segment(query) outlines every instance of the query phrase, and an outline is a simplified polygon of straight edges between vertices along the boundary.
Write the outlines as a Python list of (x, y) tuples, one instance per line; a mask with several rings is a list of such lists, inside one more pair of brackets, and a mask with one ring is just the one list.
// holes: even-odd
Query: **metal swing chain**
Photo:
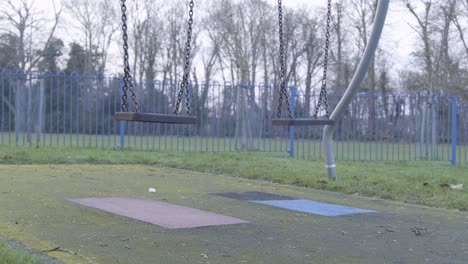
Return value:
[(328, 0), (327, 14), (326, 29), (326, 39), (324, 55), (323, 76), (321, 89), (318, 102), (315, 109), (314, 118), (317, 119), (323, 99), (324, 105), (325, 103), (326, 118), (330, 118), (329, 111), (327, 91), (327, 78), (328, 64), (328, 60), (330, 44), (330, 34), (331, 20), (332, 0)]
[(127, 92), (130, 91), (132, 99), (135, 105), (135, 112), (139, 112), (141, 107), (138, 99), (134, 91), (133, 80), (130, 69), (129, 62), (128, 43), (128, 39), (127, 28), (128, 30), (127, 21), (127, 17), (126, 13), (127, 9), (126, 4), (126, 0), (121, 0), (122, 22), (123, 41), (124, 61), (124, 67), (123, 88), (122, 103), (121, 107), (123, 112), (128, 112), (129, 109), (128, 102)]
[(277, 111), (277, 118), (280, 119), (282, 110), (283, 102), (283, 97), (285, 101), (288, 113), (288, 118), (292, 120), (293, 116), (290, 107), (289, 97), (287, 92), (285, 76), (285, 59), (284, 48), (283, 25), (283, 17), (282, 0), (278, 0), (279, 35), (280, 53), (280, 64), (281, 68), (280, 77), (280, 89), (278, 106)]
[(191, 44), (192, 40), (193, 22), (194, 6), (194, 2), (195, 1), (191, 0), (189, 4), (189, 17), (188, 24), (187, 37), (185, 53), (185, 60), (184, 71), (182, 80), (176, 103), (173, 114), (177, 115), (179, 111), (180, 106), (184, 92), (186, 93), (186, 111), (187, 115), (191, 114), (190, 102), (189, 93), (189, 83), (188, 83), (190, 71)]

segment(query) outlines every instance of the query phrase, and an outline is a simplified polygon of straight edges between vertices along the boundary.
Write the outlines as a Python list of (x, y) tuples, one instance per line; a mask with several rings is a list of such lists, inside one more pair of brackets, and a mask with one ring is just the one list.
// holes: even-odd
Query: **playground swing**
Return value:
[[(121, 108), (122, 112), (116, 112), (114, 116), (115, 120), (124, 121), (151, 122), (154, 123), (181, 124), (196, 124), (196, 117), (191, 115), (189, 92), (189, 82), (191, 46), (192, 35), (194, 0), (191, 0), (189, 4), (189, 15), (185, 55), (185, 60), (183, 76), (180, 86), (175, 107), (172, 114), (146, 113), (140, 112), (141, 105), (137, 96), (134, 91), (133, 80), (130, 70), (128, 49), (128, 45), (126, 5), (126, 0), (121, 0), (122, 22), (124, 61), (124, 72), (122, 92), (122, 103)], [(180, 104), (181, 104), (184, 93), (186, 97), (186, 115), (179, 115)], [(128, 93), (130, 91), (135, 108), (134, 112), (129, 112)]]
[[(327, 169), (329, 178), (335, 181), (336, 177), (336, 165), (333, 150), (333, 134), (335, 127), (335, 123), (340, 120), (358, 91), (376, 51), (385, 23), (390, 0), (379, 0), (374, 18), (373, 27), (368, 39), (367, 45), (353, 77), (344, 94), (331, 114), (329, 116), (328, 107), (326, 85), (328, 60), (331, 14), (331, 0), (328, 0), (328, 4), (325, 53), (324, 66), (324, 72), (320, 96), (315, 111), (314, 118), (295, 119), (290, 108), (286, 85), (284, 70), (284, 49), (282, 23), (282, 1), (278, 0), (279, 8), (279, 32), (280, 40), (281, 84), (278, 108), (276, 118), (272, 120), (272, 124), (278, 126), (315, 126), (322, 125), (324, 126), (322, 139), (324, 148), (325, 165)], [(322, 101), (325, 103), (326, 113), (326, 119), (317, 119)], [(283, 98), (286, 102), (288, 113), (288, 118), (281, 118), (281, 113)]]
[[(282, 0), (278, 0), (279, 20), (280, 53), (281, 73), (281, 84), (279, 100), (276, 118), (272, 120), (272, 124), (276, 126), (324, 126), (322, 141), (324, 146), (326, 169), (327, 167), (329, 179), (336, 179), (336, 168), (335, 159), (333, 151), (333, 132), (335, 127), (335, 123), (339, 121), (355, 96), (358, 91), (376, 51), (385, 23), (390, 0), (379, 0), (377, 7), (372, 30), (368, 39), (367, 45), (352, 79), (344, 94), (331, 114), (328, 111), (328, 105), (326, 85), (328, 65), (328, 54), (330, 41), (331, 7), (331, 0), (328, 0), (328, 6), (326, 32), (326, 39), (324, 64), (322, 84), (320, 95), (315, 110), (314, 118), (294, 118), (289, 104), (289, 100), (286, 87), (284, 53), (284, 43), (282, 21)], [(115, 113), (115, 119), (123, 121), (132, 121), (161, 123), (184, 124), (196, 124), (196, 118), (191, 116), (188, 85), (190, 62), (191, 39), (193, 20), (193, 9), (194, 5), (193, 0), (190, 0), (189, 16), (186, 47), (186, 53), (183, 78), (181, 83), (176, 105), (172, 115), (159, 114), (153, 113), (139, 113), (140, 105), (137, 97), (133, 89), (133, 85), (129, 67), (126, 16), (126, 9), (125, 0), (122, 0), (122, 11), (124, 50), (124, 80), (122, 100), (122, 112)], [(185, 91), (186, 95), (186, 116), (178, 115), (180, 104)], [(131, 92), (133, 100), (135, 104), (135, 112), (128, 112), (127, 91)], [(322, 102), (325, 104), (326, 116), (325, 120), (317, 118)], [(285, 100), (288, 112), (288, 118), (282, 118), (281, 114), (283, 99)]]
[[(324, 58), (323, 73), (321, 89), (318, 101), (314, 113), (313, 118), (294, 118), (290, 107), (289, 98), (286, 86), (285, 73), (284, 36), (283, 38), (283, 19), (282, 0), (278, 0), (279, 35), (280, 53), (280, 63), (281, 67), (280, 76), (280, 85), (279, 98), (276, 116), (272, 121), (272, 124), (276, 126), (311, 126), (334, 125), (336, 120), (330, 119), (328, 107), (327, 86), (328, 56), (329, 52), (330, 40), (331, 10), (332, 9), (331, 0), (328, 0), (327, 15), (326, 28), (325, 45)], [(324, 103), (326, 118), (318, 119), (318, 116), (322, 103)], [(288, 118), (282, 118), (283, 99), (286, 103), (286, 107), (288, 112)]]

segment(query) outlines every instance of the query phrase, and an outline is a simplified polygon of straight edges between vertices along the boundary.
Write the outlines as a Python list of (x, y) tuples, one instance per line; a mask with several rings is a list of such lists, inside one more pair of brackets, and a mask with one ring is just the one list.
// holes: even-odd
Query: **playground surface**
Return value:
[[(37, 251), (44, 251), (66, 263), (302, 263), (445, 263), (449, 264), (468, 263), (468, 213), (451, 210), (437, 209), (289, 186), (211, 174), (152, 166), (122, 165), (5, 165), (0, 167), (0, 235), (16, 241)], [(236, 224), (171, 229), (77, 204), (71, 199), (123, 197), (171, 204), (243, 220)], [(235, 196), (247, 192), (251, 194), (266, 193), (275, 197), (285, 197), (285, 201), (295, 199), (312, 203), (322, 203), (369, 210), (360, 213), (330, 216), (291, 210), (272, 206), (275, 202), (259, 202), (257, 197), (245, 199)], [(148, 192), (149, 188), (154, 188), (157, 192)]]

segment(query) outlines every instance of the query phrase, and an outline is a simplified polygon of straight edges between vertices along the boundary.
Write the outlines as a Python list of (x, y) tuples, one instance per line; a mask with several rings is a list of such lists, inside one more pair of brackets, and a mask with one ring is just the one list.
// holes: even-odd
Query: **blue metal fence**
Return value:
[[(117, 148), (123, 147), (141, 150), (165, 151), (221, 152), (254, 151), (305, 159), (322, 159), (321, 127), (303, 127), (289, 128), (273, 127), (270, 121), (275, 115), (278, 87), (270, 84), (249, 85), (210, 83), (191, 83), (191, 106), (197, 118), (197, 125), (182, 125), (127, 123), (120, 124), (111, 117), (121, 107), (121, 79), (116, 76), (86, 75), (58, 73), (29, 73), (4, 70), (0, 74), (1, 105), (0, 121), (0, 144), (18, 146)], [(343, 119), (338, 122), (335, 133), (335, 151), (337, 159), (356, 161), (392, 161), (437, 160), (463, 165), (468, 164), (468, 105), (451, 96), (443, 94), (429, 95), (412, 93), (398, 94), (360, 93), (351, 104)], [(170, 81), (147, 81), (136, 85), (136, 90), (144, 112), (170, 113), (174, 105), (178, 84)], [(291, 103), (295, 117), (310, 117), (315, 106), (318, 95), (300, 88), (291, 87)], [(334, 107), (341, 98), (340, 94), (330, 93), (330, 107)]]

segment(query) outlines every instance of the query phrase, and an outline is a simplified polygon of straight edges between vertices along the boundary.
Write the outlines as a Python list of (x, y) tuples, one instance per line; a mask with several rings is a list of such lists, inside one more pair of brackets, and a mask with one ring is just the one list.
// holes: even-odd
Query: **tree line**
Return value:
[[(29, 0), (7, 0), (0, 3), (0, 67), (30, 71), (58, 71), (88, 73), (112, 73), (120, 69), (112, 66), (120, 55), (121, 33), (120, 3), (108, 0), (68, 0), (56, 1), (53, 7), (42, 11), (36, 2)], [(270, 1), (260, 0), (196, 0), (191, 79), (207, 81), (218, 80), (243, 83), (275, 83), (279, 80), (278, 21), (277, 6)], [(468, 21), (468, 0), (399, 0), (390, 5), (404, 7), (406, 14), (398, 14), (412, 17), (411, 27), (415, 36), (414, 49), (409, 60), (412, 64), (409, 69), (394, 69), (394, 63), (387, 58), (393, 50), (386, 50), (382, 45), (372, 64), (362, 90), (385, 92), (393, 90), (446, 92), (464, 96), (466, 90), (468, 45), (466, 40)], [(166, 1), (135, 0), (128, 2), (131, 66), (136, 80), (176, 80), (181, 76), (183, 60), (188, 8), (186, 0)], [(326, 0), (321, 8), (306, 6), (285, 9), (284, 30), (286, 57), (286, 76), (289, 83), (301, 88), (306, 95), (316, 89), (320, 79), (324, 55), (326, 10)], [(367, 42), (378, 0), (332, 0), (332, 24), (329, 85), (332, 91), (343, 91), (349, 82)]]

